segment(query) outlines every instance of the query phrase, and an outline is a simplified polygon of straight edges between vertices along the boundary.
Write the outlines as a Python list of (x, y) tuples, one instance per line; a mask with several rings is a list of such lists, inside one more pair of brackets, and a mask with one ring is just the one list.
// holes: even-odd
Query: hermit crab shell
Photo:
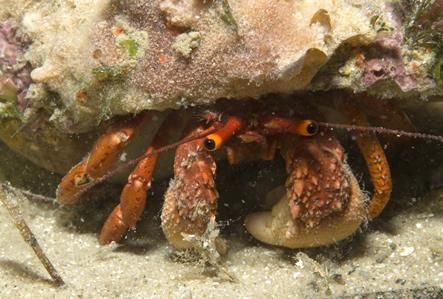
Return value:
[(24, 55), (33, 65), (31, 76), (34, 83), (44, 83), (47, 88), (58, 95), (61, 105), (54, 110), (51, 120), (63, 129), (76, 133), (88, 131), (104, 118), (122, 114), (135, 113), (145, 110), (161, 110), (191, 105), (210, 104), (221, 98), (233, 98), (256, 97), (275, 92), (291, 92), (305, 89), (319, 70), (342, 44), (359, 45), (370, 43), (375, 36), (370, 19), (372, 14), (382, 6), (382, 1), (353, 1), (347, 0), (289, 1), (266, 0), (230, 1), (167, 0), (147, 1), (73, 0), (60, 2), (56, 1), (27, 2), (22, 6), (4, 6), (6, 10), (2, 15), (15, 15), (23, 31), (34, 41)]

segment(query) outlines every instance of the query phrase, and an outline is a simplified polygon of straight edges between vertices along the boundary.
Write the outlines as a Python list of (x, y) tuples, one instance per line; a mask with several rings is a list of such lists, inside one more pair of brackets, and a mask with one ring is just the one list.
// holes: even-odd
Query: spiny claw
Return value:
[[(216, 167), (212, 152), (204, 150), (202, 140), (197, 140), (179, 146), (176, 152), (176, 156), (174, 164), (174, 179), (172, 180), (165, 196), (164, 206), (162, 212), (162, 227), (166, 237), (171, 244), (178, 248), (185, 248), (192, 247), (193, 244), (183, 239), (183, 234), (197, 235), (201, 235), (205, 232), (210, 219), (215, 216), (216, 212), (218, 193), (215, 188), (214, 178)], [(197, 134), (202, 130), (198, 128), (191, 134)]]
[(332, 134), (324, 133), (324, 134), (306, 139), (297, 139), (294, 137), (286, 137), (282, 146), (282, 154), (285, 159), (288, 176), (286, 183), (289, 203), (292, 215), (294, 219), (302, 222), (309, 227), (315, 227), (325, 218), (333, 214), (339, 213), (346, 208), (351, 196), (349, 179), (344, 166), (344, 152), (337, 140)]
[(245, 226), (249, 233), (255, 238), (263, 242), (268, 244), (292, 248), (303, 248), (324, 246), (335, 243), (348, 237), (354, 233), (366, 219), (365, 197), (359, 187), (357, 181), (353, 175), (350, 179), (351, 191), (351, 196), (347, 207), (342, 213), (323, 219), (317, 226), (311, 227), (305, 225), (299, 222), (294, 221), (288, 202), (287, 194), (285, 193), (273, 207), (271, 211), (259, 212), (248, 215), (245, 219)]
[(255, 213), (245, 219), (246, 228), (254, 237), (266, 243), (292, 248), (314, 247), (326, 245), (339, 241), (354, 233), (366, 218), (366, 212), (363, 195), (356, 180), (343, 159), (344, 155), (341, 147), (333, 136), (326, 134), (322, 136), (318, 136), (303, 140), (287, 137), (282, 147), (282, 153), (285, 159), (289, 175), (286, 184), (286, 191), (270, 211)]

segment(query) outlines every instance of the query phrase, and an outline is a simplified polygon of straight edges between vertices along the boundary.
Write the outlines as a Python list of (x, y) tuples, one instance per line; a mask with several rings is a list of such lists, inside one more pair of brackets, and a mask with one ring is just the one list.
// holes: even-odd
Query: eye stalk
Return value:
[(317, 134), (319, 130), (319, 123), (313, 120), (308, 119), (302, 120), (297, 120), (289, 118), (279, 117), (270, 117), (264, 122), (263, 127), (268, 130), (272, 133), (288, 133), (301, 136), (312, 136)]
[(224, 143), (225, 143), (240, 130), (244, 127), (243, 121), (240, 117), (236, 116), (230, 116), (224, 125), (219, 130), (214, 133), (209, 135), (205, 138), (203, 143), (206, 150), (210, 151), (214, 151), (220, 149)]
[[(310, 120), (296, 120), (274, 117), (263, 124), (266, 129), (281, 131), (303, 136), (312, 136), (317, 134), (319, 130), (319, 125), (316, 121)], [(242, 121), (238, 118), (232, 115), (223, 128), (214, 133), (209, 135), (204, 139), (203, 144), (206, 150), (211, 151), (215, 151), (221, 148), (224, 143), (236, 133), (243, 125)]]

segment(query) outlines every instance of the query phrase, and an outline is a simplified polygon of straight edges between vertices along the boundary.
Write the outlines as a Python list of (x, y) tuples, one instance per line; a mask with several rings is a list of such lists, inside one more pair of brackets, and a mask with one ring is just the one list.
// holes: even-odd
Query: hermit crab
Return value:
[[(255, 101), (241, 101), (233, 108), (222, 101), (203, 112), (199, 120), (191, 118), (186, 125), (182, 110), (171, 112), (156, 134), (153, 141), (132, 172), (121, 194), (120, 201), (109, 216), (102, 229), (100, 236), (100, 244), (107, 244), (113, 241), (119, 242), (128, 229), (135, 228), (144, 210), (156, 163), (160, 152), (171, 143), (171, 133), (185, 127), (183, 138), (172, 146), (177, 146), (174, 164), (174, 176), (166, 193), (162, 213), (162, 228), (169, 242), (180, 249), (192, 246), (186, 239), (186, 235), (202, 235), (211, 220), (215, 220), (217, 209), (218, 193), (215, 185), (216, 163), (213, 152), (225, 146), (227, 161), (231, 164), (260, 159), (272, 160), (279, 150), (285, 162), (288, 175), (285, 185), (285, 195), (275, 206), (272, 212), (262, 212), (249, 215), (246, 220), (246, 227), (253, 236), (267, 243), (294, 248), (320, 246), (338, 241), (352, 234), (364, 221), (377, 217), (389, 201), (392, 185), (389, 166), (382, 147), (372, 131), (360, 106), (365, 103), (372, 106), (383, 119), (402, 131), (392, 131), (398, 134), (414, 134), (408, 119), (403, 113), (387, 105), (383, 105), (364, 95), (346, 100), (346, 95), (335, 92), (337, 105), (343, 109), (353, 125), (343, 127), (365, 132), (354, 135), (364, 157), (374, 186), (374, 193), (367, 207), (365, 198), (345, 159), (345, 153), (338, 140), (330, 130), (335, 125), (320, 121), (322, 117), (308, 101), (290, 99), (286, 100), (281, 99), (276, 103), (262, 103)], [(102, 136), (98, 139), (90, 153), (64, 177), (58, 188), (57, 197), (61, 204), (76, 203), (84, 191), (89, 189), (109, 173), (119, 156), (141, 125), (152, 117), (150, 113), (142, 114), (125, 122), (115, 124)]]

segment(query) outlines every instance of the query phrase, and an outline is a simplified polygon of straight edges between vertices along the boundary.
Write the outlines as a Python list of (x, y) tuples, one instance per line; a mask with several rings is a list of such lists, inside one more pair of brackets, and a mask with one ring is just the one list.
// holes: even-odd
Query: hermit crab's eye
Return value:
[(215, 134), (211, 134), (207, 136), (204, 141), (204, 146), (206, 150), (210, 151), (214, 151), (220, 148), (222, 144), (222, 140), (219, 135)]
[(306, 125), (305, 129), (308, 136), (310, 136), (314, 135), (318, 133), (319, 126), (318, 125), (315, 121), (308, 120), (307, 122), (306, 120)]

